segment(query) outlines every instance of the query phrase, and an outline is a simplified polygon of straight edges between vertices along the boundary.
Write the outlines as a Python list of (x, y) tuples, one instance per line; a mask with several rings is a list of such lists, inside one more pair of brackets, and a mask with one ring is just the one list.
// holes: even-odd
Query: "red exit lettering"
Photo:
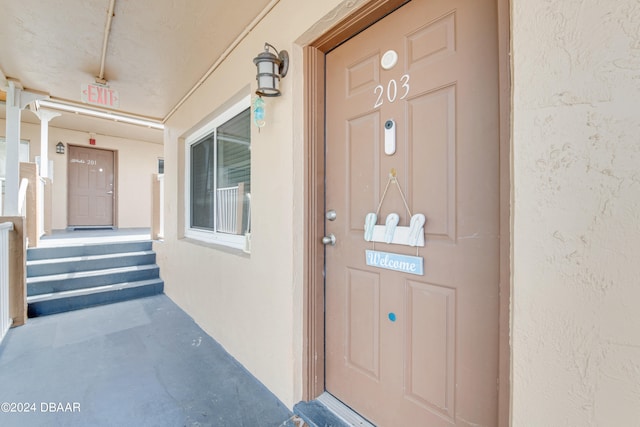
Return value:
[(119, 108), (119, 96), (117, 91), (104, 86), (100, 86), (91, 84), (83, 85), (82, 92), (82, 98), (83, 102), (91, 104), (113, 108)]

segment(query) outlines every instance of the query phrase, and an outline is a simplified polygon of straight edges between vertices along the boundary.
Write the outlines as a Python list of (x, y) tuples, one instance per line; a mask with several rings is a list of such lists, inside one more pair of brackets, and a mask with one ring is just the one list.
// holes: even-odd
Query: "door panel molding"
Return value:
[(309, 46), (304, 49), (305, 100), (304, 104), (305, 148), (305, 196), (304, 228), (306, 232), (304, 245), (305, 249), (304, 274), (306, 284), (303, 293), (304, 302), (303, 325), (304, 336), (303, 363), (303, 400), (311, 400), (324, 393), (324, 290), (323, 283), (324, 248), (321, 242), (324, 231), (324, 166), (325, 162), (324, 149), (324, 77), (325, 53), (313, 46)]
[[(313, 42), (303, 47), (304, 79), (305, 179), (305, 209), (304, 218), (305, 234), (304, 285), (303, 342), (303, 400), (314, 399), (324, 392), (324, 340), (324, 246), (320, 243), (324, 232), (324, 172), (325, 156), (324, 151), (325, 129), (324, 70), (325, 56), (328, 52), (404, 4), (409, 0), (372, 0), (347, 17)], [(510, 201), (512, 192), (510, 175), (511, 139), (511, 127), (510, 38), (510, 0), (497, 0), (498, 28), (500, 135), (500, 296), (499, 426), (509, 426), (511, 399), (510, 387), (511, 353), (509, 342), (511, 313), (509, 306), (511, 291), (510, 269), (511, 239), (511, 226)]]
[[(67, 178), (67, 227), (117, 227), (116, 213), (117, 209), (117, 152), (113, 150), (68, 144), (68, 156), (66, 160)], [(71, 159), (74, 155), (79, 157), (92, 156), (84, 160), (80, 159)]]
[(303, 351), (303, 400), (311, 400), (319, 396), (325, 391), (324, 382), (324, 339), (324, 246), (320, 243), (324, 232), (324, 157), (325, 120), (324, 77), (325, 55), (331, 50), (404, 4), (409, 0), (373, 0), (350, 15), (309, 45), (303, 48), (305, 85), (304, 90), (305, 146), (306, 171), (305, 176), (305, 243), (306, 253), (304, 269), (306, 282), (304, 289), (304, 303), (303, 326), (305, 347)]

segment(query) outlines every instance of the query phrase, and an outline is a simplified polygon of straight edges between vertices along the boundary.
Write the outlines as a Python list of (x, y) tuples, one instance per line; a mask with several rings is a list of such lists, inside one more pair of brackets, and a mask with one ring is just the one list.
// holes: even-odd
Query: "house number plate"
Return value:
[(410, 74), (405, 74), (401, 77), (399, 82), (394, 79), (389, 80), (386, 86), (378, 85), (374, 88), (374, 93), (377, 97), (373, 109), (377, 108), (381, 106), (385, 103), (385, 100), (392, 103), (399, 99), (400, 100), (405, 99), (408, 95), (410, 91), (410, 87), (409, 82), (410, 78)]

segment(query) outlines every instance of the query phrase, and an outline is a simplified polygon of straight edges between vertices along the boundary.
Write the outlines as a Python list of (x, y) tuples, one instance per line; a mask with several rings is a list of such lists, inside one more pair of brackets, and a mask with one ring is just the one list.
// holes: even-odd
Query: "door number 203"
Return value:
[[(410, 89), (409, 81), (411, 77), (407, 74), (404, 74), (400, 79), (400, 84), (395, 79), (391, 79), (387, 84), (386, 91), (384, 85), (377, 85), (374, 89), (374, 93), (377, 97), (376, 101), (373, 108), (377, 108), (383, 105), (385, 101), (385, 97), (390, 103), (394, 103), (397, 99), (402, 100), (408, 96)], [(399, 92), (403, 93), (398, 99)]]

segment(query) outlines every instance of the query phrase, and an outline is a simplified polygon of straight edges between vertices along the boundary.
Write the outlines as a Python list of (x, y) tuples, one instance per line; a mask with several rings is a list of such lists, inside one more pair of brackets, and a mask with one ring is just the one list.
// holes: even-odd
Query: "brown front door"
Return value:
[(74, 146), (69, 146), (68, 157), (68, 226), (113, 226), (114, 180), (114, 151)]
[[(497, 15), (495, 0), (413, 0), (326, 55), (326, 210), (335, 210), (336, 218), (325, 222), (326, 233), (336, 236), (335, 246), (326, 246), (326, 390), (378, 426), (497, 426), (498, 420), (499, 270), (499, 179)], [(385, 232), (377, 242), (365, 240), (365, 217), (379, 209), (377, 224), (383, 226), (391, 213), (399, 215), (396, 231), (411, 224), (402, 194), (412, 214), (425, 214), (424, 246), (409, 246), (403, 238), (392, 244), (385, 243)], [(425, 272), (418, 274), (401, 262), (366, 262), (366, 250), (422, 258)], [(393, 182), (384, 195), (391, 170), (396, 172), (399, 188)], [(385, 134), (385, 123), (395, 122)], [(392, 133), (396, 140), (395, 148), (391, 147)]]

